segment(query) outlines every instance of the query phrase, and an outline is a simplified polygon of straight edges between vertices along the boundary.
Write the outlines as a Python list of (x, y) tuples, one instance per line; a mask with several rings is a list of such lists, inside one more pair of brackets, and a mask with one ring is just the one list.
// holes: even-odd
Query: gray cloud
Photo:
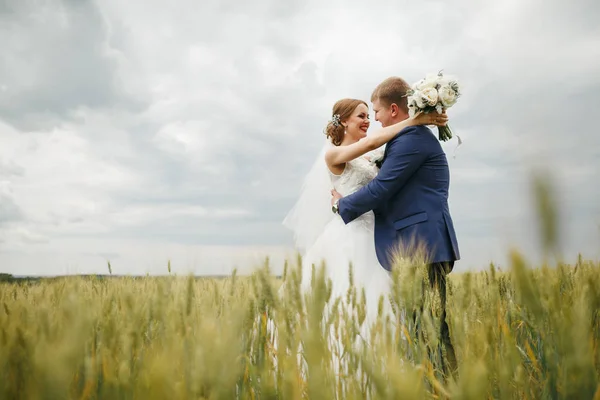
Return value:
[(13, 160), (7, 162), (3, 162), (0, 158), (0, 178), (7, 179), (13, 177), (19, 177), (24, 175), (25, 171), (24, 167), (18, 164)]
[(123, 92), (117, 73), (117, 62), (110, 54), (105, 42), (106, 30), (100, 14), (94, 3), (89, 1), (49, 2), (20, 1), (5, 4), (0, 13), (0, 35), (4, 38), (6, 47), (0, 56), (0, 84), (3, 88), (0, 94), (0, 117), (20, 128), (27, 130), (58, 125), (74, 109), (79, 107), (108, 108), (139, 107), (139, 103)]
[(22, 214), (21, 210), (17, 204), (15, 203), (14, 199), (4, 194), (0, 193), (0, 228), (4, 225), (13, 222), (18, 221), (22, 219)]

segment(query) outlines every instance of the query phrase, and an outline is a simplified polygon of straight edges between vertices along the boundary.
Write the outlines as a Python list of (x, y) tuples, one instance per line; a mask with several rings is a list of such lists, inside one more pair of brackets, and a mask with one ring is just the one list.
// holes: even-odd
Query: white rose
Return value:
[(439, 85), (439, 87), (447, 86), (449, 84), (450, 80), (445, 77), (439, 77), (437, 81), (437, 82)]
[(420, 89), (422, 90), (430, 88), (436, 88), (437, 83), (437, 77), (435, 76), (429, 76), (420, 82)]
[(457, 94), (449, 85), (445, 85), (439, 89), (439, 98), (444, 107), (450, 107), (456, 103), (457, 99)]
[(431, 106), (435, 106), (438, 101), (438, 92), (435, 88), (431, 87), (432, 88), (427, 88), (422, 90), (421, 95), (423, 99), (426, 103), (427, 104)]
[(425, 107), (426, 105), (425, 101), (424, 101), (422, 92), (418, 91), (417, 91), (413, 94), (412, 98), (409, 101), (414, 104), (416, 105), (416, 107), (421, 109)]

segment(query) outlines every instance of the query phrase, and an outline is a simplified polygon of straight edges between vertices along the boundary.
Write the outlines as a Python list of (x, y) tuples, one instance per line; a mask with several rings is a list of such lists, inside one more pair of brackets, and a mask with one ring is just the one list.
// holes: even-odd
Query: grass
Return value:
[[(0, 274), (0, 399), (304, 399), (600, 399), (600, 264), (579, 257), (572, 265), (561, 264), (532, 268), (521, 254), (513, 252), (508, 270), (502, 271), (491, 265), (484, 271), (448, 275), (448, 322), (460, 369), (456, 377), (445, 375), (441, 367), (444, 351), (438, 351), (439, 298), (425, 286), (426, 266), (417, 260), (399, 260), (393, 271), (392, 315), (381, 313), (365, 334), (365, 307), (363, 294), (352, 286), (343, 298), (332, 298), (330, 282), (324, 279), (323, 268), (314, 268), (312, 292), (302, 293), (300, 259), (286, 265), (281, 279), (271, 274), (268, 261), (250, 277), (231, 276), (224, 279), (197, 279), (193, 277), (123, 277), (107, 279), (92, 276), (29, 280), (14, 279)], [(557, 255), (558, 226), (551, 188), (544, 179), (536, 179), (533, 186), (540, 221), (541, 243), (545, 253)], [(367, 346), (356, 339), (366, 334)], [(418, 336), (415, 321), (423, 328)]]
[[(530, 269), (520, 254), (514, 252), (510, 271), (502, 272), (491, 266), (486, 272), (450, 274), (448, 307), (450, 328), (460, 367), (457, 380), (445, 379), (438, 366), (439, 359), (427, 356), (426, 346), (436, 348), (435, 321), (423, 312), (423, 324), (429, 328), (425, 342), (417, 340), (411, 320), (380, 317), (373, 327), (369, 346), (352, 346), (363, 315), (360, 293), (350, 291), (351, 312), (328, 313), (324, 303), (337, 303), (329, 297), (328, 283), (316, 268), (314, 291), (305, 296), (300, 293), (298, 265), (287, 268), (282, 280), (274, 278), (267, 265), (252, 276), (200, 280), (189, 277), (95, 279), (91, 277), (70, 277), (21, 283), (0, 283), (0, 398), (73, 399), (184, 399), (357, 398), (416, 399), (439, 398), (470, 399), (564, 398), (590, 399), (599, 397), (600, 348), (600, 265), (580, 259), (575, 264)], [(411, 310), (419, 305), (422, 266), (405, 264), (402, 273), (395, 273), (395, 302)], [(325, 338), (329, 326), (348, 347), (338, 354)], [(424, 310), (435, 309), (433, 299)], [(335, 369), (336, 359), (343, 367)]]

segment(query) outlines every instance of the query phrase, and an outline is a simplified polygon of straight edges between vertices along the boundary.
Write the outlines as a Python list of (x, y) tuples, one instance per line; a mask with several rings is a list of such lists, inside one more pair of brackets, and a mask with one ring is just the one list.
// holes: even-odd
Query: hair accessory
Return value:
[(335, 127), (339, 127), (341, 124), (340, 119), (340, 115), (338, 114), (334, 114), (332, 117), (331, 121)]

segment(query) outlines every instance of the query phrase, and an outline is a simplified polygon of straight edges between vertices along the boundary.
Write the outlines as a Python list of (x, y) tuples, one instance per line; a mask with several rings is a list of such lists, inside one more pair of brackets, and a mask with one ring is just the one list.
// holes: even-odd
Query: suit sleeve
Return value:
[(409, 127), (405, 133), (387, 144), (388, 153), (379, 173), (371, 182), (356, 192), (339, 200), (339, 213), (343, 220), (347, 224), (365, 213), (378, 207), (401, 189), (415, 172), (424, 162), (426, 158), (425, 137), (423, 132), (419, 132), (415, 127)]

